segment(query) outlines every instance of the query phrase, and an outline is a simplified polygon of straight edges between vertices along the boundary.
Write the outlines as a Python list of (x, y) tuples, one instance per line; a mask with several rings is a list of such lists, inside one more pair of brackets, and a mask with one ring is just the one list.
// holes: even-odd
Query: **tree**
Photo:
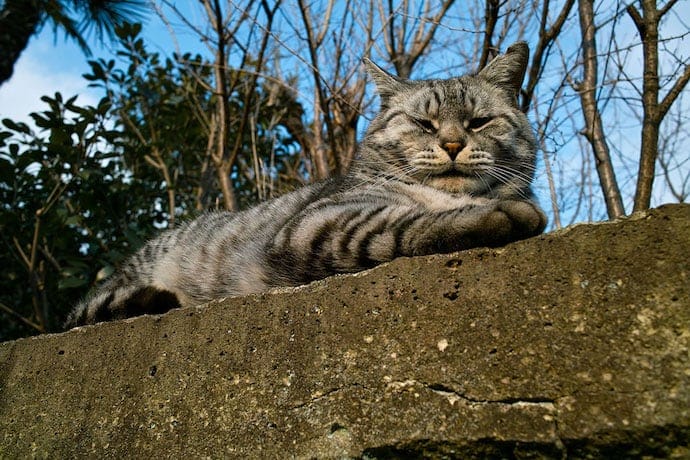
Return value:
[(208, 112), (211, 102), (208, 90), (198, 82), (209, 81), (210, 73), (200, 56), (185, 55), (162, 59), (158, 53), (149, 53), (140, 35), (141, 25), (124, 24), (115, 31), (122, 44), (118, 52), (119, 61), (101, 59), (90, 62), (92, 72), (84, 76), (95, 86), (102, 87), (112, 105), (112, 112), (122, 131), (122, 159), (133, 176), (148, 183), (150, 188), (160, 194), (155, 199), (165, 211), (169, 225), (173, 225), (177, 216), (189, 213), (197, 207), (194, 193), (200, 181), (199, 171), (208, 137), (208, 131), (201, 121), (200, 114)]
[(146, 0), (5, 0), (0, 11), (0, 85), (11, 77), (15, 63), (33, 35), (37, 34), (46, 22), (51, 23), (56, 31), (61, 29), (66, 36), (76, 41), (83, 51), (89, 54), (90, 50), (85, 37), (91, 30), (95, 30), (98, 40), (108, 37), (113, 38), (115, 27), (126, 21), (135, 21), (141, 17), (147, 5)]
[(577, 86), (582, 105), (582, 111), (585, 121), (584, 135), (592, 147), (603, 196), (606, 203), (609, 218), (615, 218), (625, 215), (625, 211), (604, 131), (600, 113), (597, 104), (596, 92), (598, 85), (598, 61), (596, 41), (596, 28), (594, 20), (594, 11), (593, 0), (579, 0), (578, 6), (582, 37), (583, 67), (583, 80)]
[(676, 4), (678, 0), (669, 0), (662, 8), (657, 8), (657, 0), (641, 0), (641, 13), (632, 3), (626, 7), (626, 11), (632, 19), (638, 31), (642, 42), (644, 63), (642, 97), (643, 117), (641, 138), (640, 157), (634, 204), (634, 211), (648, 209), (650, 205), (653, 184), (657, 160), (659, 153), (659, 131), (661, 123), (669, 110), (690, 80), (690, 63), (681, 61), (678, 65), (679, 74), (660, 102), (659, 49), (659, 31), (660, 23)]

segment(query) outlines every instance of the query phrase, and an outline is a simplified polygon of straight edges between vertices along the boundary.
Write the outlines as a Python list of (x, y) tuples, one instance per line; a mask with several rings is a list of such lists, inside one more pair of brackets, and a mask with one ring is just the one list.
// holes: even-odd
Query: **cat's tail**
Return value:
[(78, 303), (68, 316), (64, 324), (65, 330), (78, 326), (148, 314), (160, 314), (181, 306), (177, 296), (172, 292), (160, 289), (150, 285), (139, 285), (128, 283), (123, 283), (123, 277), (112, 280)]

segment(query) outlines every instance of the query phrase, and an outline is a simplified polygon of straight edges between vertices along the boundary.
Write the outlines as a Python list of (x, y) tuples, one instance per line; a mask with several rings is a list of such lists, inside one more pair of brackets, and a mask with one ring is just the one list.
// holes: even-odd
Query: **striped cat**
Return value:
[(356, 272), (399, 257), (451, 252), (478, 246), (498, 246), (542, 233), (547, 219), (533, 199), (530, 185), (535, 167), (535, 139), (527, 118), (517, 107), (517, 98), (526, 68), (529, 51), (526, 43), (516, 43), (477, 74), (445, 80), (409, 81), (394, 77), (368, 61), (368, 69), (381, 97), (381, 108), (363, 139), (348, 175), (313, 184), (239, 213), (213, 211), (151, 240), (109, 279), (72, 311), (66, 324), (72, 326), (150, 313), (160, 313), (176, 307), (200, 304), (216, 298), (262, 292), (274, 287), (300, 285), (338, 273)]

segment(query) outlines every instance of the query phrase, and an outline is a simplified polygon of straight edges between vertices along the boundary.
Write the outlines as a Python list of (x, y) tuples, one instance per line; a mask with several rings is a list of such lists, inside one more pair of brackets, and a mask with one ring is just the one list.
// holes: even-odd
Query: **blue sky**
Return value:
[[(40, 34), (32, 38), (28, 46), (16, 64), (12, 79), (0, 87), (0, 119), (9, 118), (13, 120), (30, 122), (29, 113), (44, 110), (47, 106), (39, 99), (44, 95), (53, 95), (57, 90), (67, 97), (79, 94), (79, 104), (94, 104), (100, 99), (101, 89), (91, 89), (82, 74), (90, 71), (86, 56), (72, 41), (67, 40), (60, 34), (56, 37), (51, 26), (44, 28)], [(175, 50), (175, 44), (164, 24), (155, 14), (151, 12), (143, 29), (143, 35), (149, 50), (157, 50), (167, 54)], [(674, 10), (680, 20), (671, 21), (673, 26), (672, 34), (682, 34), (687, 32), (687, 22), (690, 17), (690, 0), (681, 0), (675, 5)], [(206, 47), (189, 33), (179, 32), (185, 28), (172, 24), (178, 30), (176, 37), (183, 51), (206, 53)], [(192, 23), (200, 23), (203, 12), (192, 2), (179, 1), (175, 4), (186, 9), (185, 14)], [(638, 142), (638, 133), (611, 133), (611, 138), (620, 146)], [(92, 44), (93, 58), (101, 57), (110, 58), (114, 53), (108, 44), (102, 45)], [(637, 149), (635, 144), (623, 149), (634, 153)], [(669, 201), (665, 196), (661, 196), (656, 203)], [(548, 206), (548, 198), (544, 197), (541, 201), (544, 206)], [(636, 35), (636, 31), (632, 28), (624, 32)], [(606, 0), (599, 4), (605, 6)], [(541, 183), (540, 190), (545, 187)]]
[[(73, 41), (65, 39), (62, 34), (55, 35), (52, 28), (48, 26), (43, 28), (40, 34), (32, 38), (28, 46), (17, 61), (12, 78), (0, 87), (0, 119), (5, 118), (28, 121), (30, 112), (45, 110), (46, 104), (39, 99), (44, 95), (51, 95), (59, 91), (65, 96), (79, 95), (79, 103), (96, 103), (100, 98), (100, 90), (89, 88), (88, 81), (81, 76), (90, 70), (86, 56)], [(144, 34), (152, 48), (169, 49), (169, 36), (162, 23), (155, 15), (151, 14), (144, 28)], [(112, 56), (108, 44), (102, 45), (91, 43), (93, 58)]]
[(59, 91), (66, 95), (80, 94), (80, 100), (86, 100), (93, 101), (97, 100), (96, 92), (86, 88), (87, 83), (80, 74), (89, 69), (82, 53), (76, 45), (60, 40), (54, 44), (52, 31), (46, 28), (39, 36), (32, 38), (28, 48), (24, 51), (16, 64), (12, 78), (0, 87), (0, 118), (9, 118), (15, 120), (26, 120), (30, 112), (42, 110), (45, 104), (39, 100), (41, 96)]

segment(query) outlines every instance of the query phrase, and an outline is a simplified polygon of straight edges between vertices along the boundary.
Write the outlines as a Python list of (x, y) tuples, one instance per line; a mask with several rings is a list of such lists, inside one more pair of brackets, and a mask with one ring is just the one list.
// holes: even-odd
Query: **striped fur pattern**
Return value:
[(239, 213), (219, 212), (208, 213), (150, 241), (99, 288), (77, 306), (68, 318), (67, 327), (150, 313), (160, 313), (176, 307), (200, 304), (212, 299), (261, 292), (275, 287), (300, 285), (335, 274), (359, 271), (398, 257), (450, 252), (478, 246), (497, 246), (542, 233), (547, 218), (533, 199), (530, 187), (535, 166), (535, 138), (524, 114), (517, 108), (517, 98), (528, 60), (527, 44), (516, 43), (477, 74), (445, 80), (407, 81), (390, 75), (370, 62), (366, 62), (381, 98), (381, 108), (364, 137), (350, 172), (344, 177), (317, 183)]

